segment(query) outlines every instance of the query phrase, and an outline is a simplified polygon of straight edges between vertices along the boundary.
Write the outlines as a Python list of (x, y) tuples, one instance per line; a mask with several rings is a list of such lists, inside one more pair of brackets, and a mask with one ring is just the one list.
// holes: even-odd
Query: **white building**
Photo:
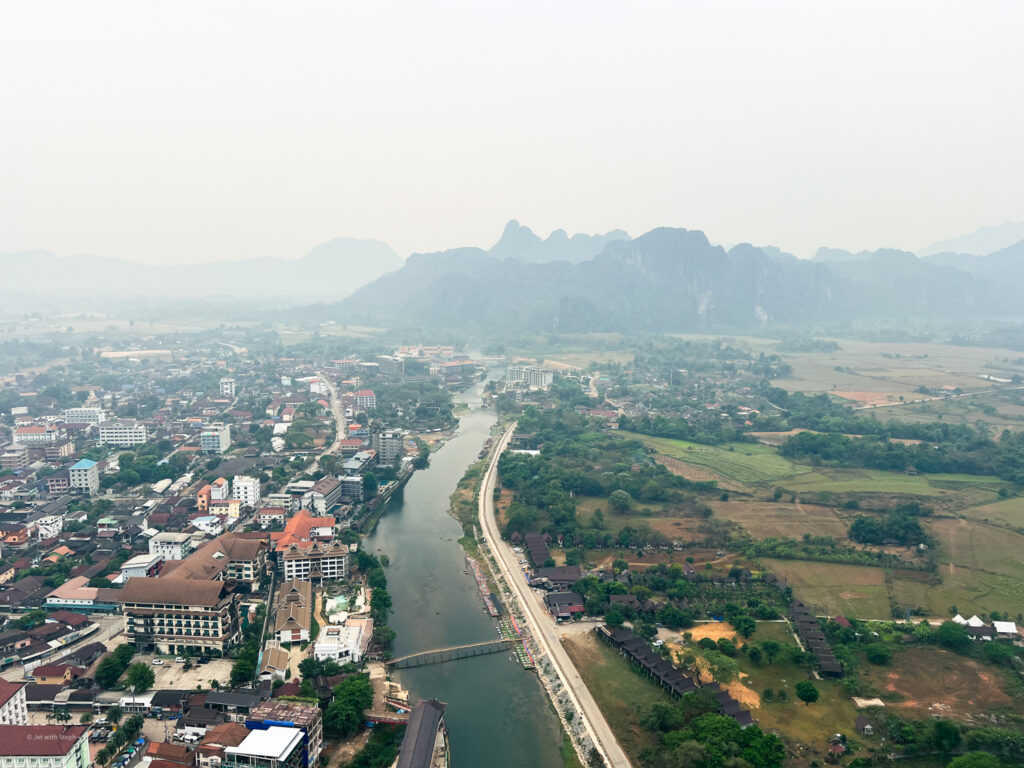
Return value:
[(147, 429), (145, 425), (130, 419), (104, 421), (99, 426), (99, 443), (127, 447), (147, 443)]
[(327, 581), (338, 581), (348, 577), (348, 567), (349, 551), (346, 545), (333, 542), (323, 542), (315, 541), (304, 547), (292, 544), (277, 552), (285, 580), (297, 579), (321, 584)]
[(66, 423), (88, 423), (97, 426), (106, 420), (106, 415), (103, 409), (98, 407), (76, 407), (63, 410), (63, 416)]
[(157, 555), (168, 561), (186, 559), (193, 549), (192, 536), (186, 533), (168, 532), (160, 532), (149, 541), (149, 551), (151, 555)]
[(373, 434), (373, 446), (377, 453), (377, 462), (382, 465), (394, 465), (399, 458), (404, 455), (404, 436), (401, 430), (389, 429)]
[(0, 679), (0, 725), (24, 725), (28, 724), (25, 692), (26, 682), (10, 682), (6, 680)]
[(191, 523), (194, 527), (212, 536), (218, 536), (224, 532), (223, 523), (220, 517), (213, 515), (193, 519)]
[(511, 366), (507, 369), (506, 376), (506, 380), (511, 384), (521, 383), (528, 387), (547, 388), (552, 384), (554, 375), (553, 371), (536, 366)]
[(365, 410), (371, 410), (376, 408), (376, 397), (373, 390), (366, 389), (357, 391), (355, 395), (355, 403), (358, 408)]
[(343, 664), (348, 662), (359, 663), (369, 643), (369, 638), (364, 638), (365, 627), (359, 622), (351, 625), (329, 625), (322, 628), (314, 645), (314, 655), (317, 660), (334, 660)]
[(12, 441), (16, 445), (23, 445), (27, 446), (40, 445), (45, 445), (55, 443), (61, 435), (62, 431), (52, 426), (27, 425), (16, 427), (13, 431)]
[(71, 488), (77, 489), (90, 494), (98, 493), (100, 486), (99, 471), (98, 462), (83, 458), (69, 468), (69, 484)]
[(201, 434), (200, 441), (200, 446), (203, 453), (224, 453), (230, 446), (230, 425), (222, 423), (214, 423), (205, 428)]
[(273, 725), (263, 730), (252, 730), (238, 746), (230, 746), (225, 749), (221, 768), (297, 768), (302, 765), (302, 756), (304, 740), (304, 731), (298, 728)]
[(260, 483), (258, 478), (250, 476), (237, 475), (233, 477), (232, 486), (232, 494), (233, 498), (240, 501), (243, 506), (254, 508), (258, 507), (261, 499)]
[(228, 377), (226, 378), (221, 378), (219, 383), (220, 387), (220, 393), (222, 396), (234, 398), (236, 395), (236, 384), (233, 378)]
[(63, 529), (64, 518), (60, 515), (51, 515), (39, 519), (35, 521), (38, 538), (43, 539), (48, 539), (58, 536)]
[(141, 578), (154, 577), (158, 575), (164, 561), (162, 555), (152, 554), (141, 554), (131, 558), (122, 564), (120, 571), (120, 578), (121, 584), (131, 578)]
[(21, 768), (85, 768), (91, 764), (87, 735), (89, 726), (79, 725), (0, 725), (0, 765)]

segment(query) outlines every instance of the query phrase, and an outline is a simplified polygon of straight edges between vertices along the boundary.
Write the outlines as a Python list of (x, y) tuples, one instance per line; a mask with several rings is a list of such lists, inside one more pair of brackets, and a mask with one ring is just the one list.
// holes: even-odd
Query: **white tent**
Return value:
[(967, 625), (967, 620), (963, 618), (960, 614), (958, 614), (952, 618), (952, 622), (953, 622), (959, 625)]
[(985, 625), (982, 619), (981, 619), (976, 615), (974, 615), (967, 620), (967, 626), (976, 627), (984, 627)]

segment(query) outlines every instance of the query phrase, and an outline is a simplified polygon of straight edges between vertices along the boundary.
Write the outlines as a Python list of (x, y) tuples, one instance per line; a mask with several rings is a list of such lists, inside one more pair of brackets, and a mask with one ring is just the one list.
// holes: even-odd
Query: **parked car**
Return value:
[(161, 659), (157, 658), (158, 659), (153, 659), (152, 664), (155, 665), (164, 665), (165, 662)]
[(183, 664), (187, 660), (183, 657), (179, 656), (175, 658), (175, 663)]

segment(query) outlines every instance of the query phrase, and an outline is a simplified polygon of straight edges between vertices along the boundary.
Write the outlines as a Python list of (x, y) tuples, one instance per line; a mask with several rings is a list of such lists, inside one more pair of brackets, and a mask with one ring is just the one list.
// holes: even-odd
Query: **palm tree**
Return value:
[(66, 708), (62, 708), (54, 711), (54, 717), (58, 722), (65, 723), (71, 719), (71, 715)]

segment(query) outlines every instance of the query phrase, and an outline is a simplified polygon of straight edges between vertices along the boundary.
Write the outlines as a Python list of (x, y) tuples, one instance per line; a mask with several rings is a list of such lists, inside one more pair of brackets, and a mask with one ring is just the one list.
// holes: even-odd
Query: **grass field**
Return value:
[(742, 525), (754, 538), (783, 537), (800, 538), (805, 532), (816, 536), (831, 536), (837, 539), (845, 539), (847, 527), (828, 506), (794, 504), (782, 502), (758, 502), (742, 501), (709, 501), (716, 518), (728, 520)]
[(659, 746), (658, 738), (640, 724), (645, 714), (655, 702), (669, 702), (670, 698), (659, 685), (633, 671), (628, 662), (612, 648), (597, 640), (591, 632), (569, 636), (563, 644), (566, 650), (623, 748), (635, 763), (642, 751)]
[(963, 510), (962, 514), (970, 518), (1008, 526), (1014, 528), (1024, 529), (1024, 497), (1016, 497)]
[(863, 618), (888, 618), (890, 611), (884, 571), (880, 568), (830, 563), (769, 559), (762, 560), (766, 567), (792, 587), (796, 595), (810, 606), (814, 612), (832, 615), (842, 613)]

